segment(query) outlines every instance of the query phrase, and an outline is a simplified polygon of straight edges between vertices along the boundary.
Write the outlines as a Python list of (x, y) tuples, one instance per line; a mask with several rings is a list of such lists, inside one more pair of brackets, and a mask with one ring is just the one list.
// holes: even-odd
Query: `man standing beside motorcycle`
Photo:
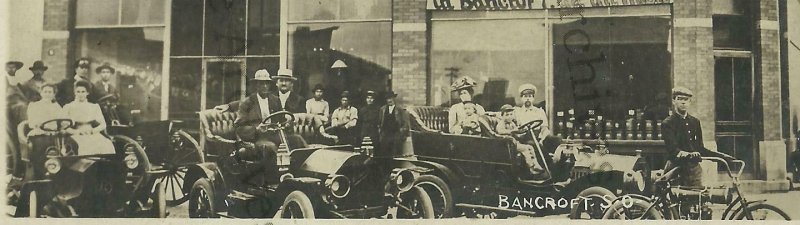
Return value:
[(672, 90), (672, 113), (662, 123), (662, 132), (665, 143), (668, 156), (668, 160), (665, 166), (665, 172), (670, 170), (676, 167), (680, 167), (677, 172), (679, 176), (677, 185), (693, 187), (702, 187), (702, 168), (700, 165), (701, 157), (718, 157), (729, 161), (736, 160), (732, 156), (705, 148), (703, 141), (702, 130), (699, 119), (689, 114), (689, 104), (692, 102), (693, 92), (687, 88), (681, 87), (677, 87)]

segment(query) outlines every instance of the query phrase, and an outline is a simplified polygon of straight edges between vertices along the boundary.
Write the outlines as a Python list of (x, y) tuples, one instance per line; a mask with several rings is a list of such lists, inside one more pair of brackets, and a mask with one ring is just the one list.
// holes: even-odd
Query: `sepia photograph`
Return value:
[(127, 218), (171, 218), (213, 224), (265, 219), (246, 224), (270, 225), (291, 219), (329, 219), (343, 223), (377, 219), (420, 223), (501, 221), (638, 220), (800, 220), (800, 164), (800, 25), (800, 0), (4, 0), (0, 2), (0, 58), (5, 64), (5, 108), (1, 189), (2, 217), (12, 221), (33, 222), (19, 218)]

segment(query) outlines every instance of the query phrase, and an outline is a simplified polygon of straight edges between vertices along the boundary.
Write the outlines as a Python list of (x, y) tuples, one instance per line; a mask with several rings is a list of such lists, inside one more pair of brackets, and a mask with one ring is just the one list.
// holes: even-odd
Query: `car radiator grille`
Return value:
[(574, 180), (576, 180), (576, 179), (590, 174), (591, 172), (589, 168), (580, 167), (576, 167), (572, 169), (570, 177)]

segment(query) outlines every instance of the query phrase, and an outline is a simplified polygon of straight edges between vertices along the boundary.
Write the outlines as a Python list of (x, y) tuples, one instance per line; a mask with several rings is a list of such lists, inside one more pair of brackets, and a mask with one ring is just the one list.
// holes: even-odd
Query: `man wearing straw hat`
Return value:
[(279, 69), (277, 75), (272, 77), (276, 82), (276, 86), (279, 88), (277, 94), (280, 100), (282, 110), (287, 111), (294, 113), (301, 113), (305, 112), (303, 98), (293, 91), (293, 86), (295, 81), (297, 81), (297, 78), (293, 76), (293, 71), (289, 69)]
[[(276, 143), (279, 143), (279, 138), (276, 134), (259, 132), (257, 128), (266, 117), (275, 112), (281, 111), (280, 99), (276, 96), (270, 94), (270, 88), (272, 84), (272, 80), (266, 69), (257, 70), (251, 82), (257, 91), (240, 102), (237, 113), (237, 118), (234, 124), (237, 136), (246, 142), (255, 142), (255, 148), (243, 148), (236, 153), (237, 157), (254, 159), (263, 157), (264, 167), (262, 171), (266, 171), (266, 183), (273, 184), (277, 183), (278, 179), (277, 172), (277, 147)], [(251, 171), (254, 173), (248, 173), (254, 176), (259, 171)]]

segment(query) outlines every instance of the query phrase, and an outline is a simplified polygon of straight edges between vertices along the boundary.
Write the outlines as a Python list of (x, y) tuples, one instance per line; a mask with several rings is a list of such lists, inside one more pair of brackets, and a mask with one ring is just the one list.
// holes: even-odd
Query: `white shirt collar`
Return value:
[(390, 105), (391, 106), (388, 106), (389, 111), (391, 114), (394, 110), (395, 106), (394, 105)]

